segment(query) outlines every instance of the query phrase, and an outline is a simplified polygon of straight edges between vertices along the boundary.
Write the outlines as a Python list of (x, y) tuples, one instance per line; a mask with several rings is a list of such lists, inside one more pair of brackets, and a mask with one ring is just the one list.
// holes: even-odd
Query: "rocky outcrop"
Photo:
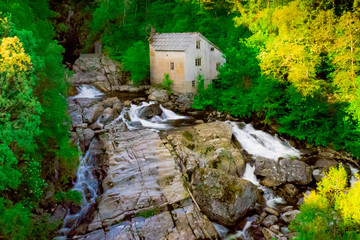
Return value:
[(257, 187), (252, 183), (235, 176), (230, 175), (220, 170), (207, 168), (207, 169), (201, 168), (196, 171), (192, 180), (193, 194), (202, 211), (211, 219), (218, 222), (222, 225), (229, 226), (235, 225), (255, 204), (257, 200)]
[(158, 134), (152, 130), (148, 129), (129, 131), (124, 129), (118, 130), (113, 127), (109, 127), (108, 132), (100, 136), (101, 141), (107, 155), (106, 167), (107, 175), (102, 184), (103, 193), (99, 198), (96, 205), (96, 209), (93, 213), (92, 221), (88, 224), (86, 230), (73, 235), (80, 239), (180, 239), (196, 239), (217, 238), (217, 232), (207, 217), (200, 212), (189, 198), (187, 191), (184, 187), (182, 176), (171, 154), (163, 144)]
[(281, 185), (285, 183), (291, 183), (299, 185), (304, 185), (309, 184), (312, 180), (312, 170), (310, 166), (303, 162), (298, 160), (286, 159), (280, 159), (278, 162), (273, 160), (261, 157), (257, 157), (255, 163), (255, 175), (263, 177), (260, 184), (270, 187), (277, 186)]
[(121, 64), (114, 62), (108, 57), (96, 54), (81, 54), (79, 58), (75, 62), (73, 66), (74, 75), (71, 80), (74, 86), (78, 86), (82, 84), (89, 84), (93, 85), (97, 88), (103, 92), (107, 92), (120, 90), (120, 86), (126, 83), (128, 76), (122, 69)]
[(214, 122), (212, 123), (195, 125), (191, 127), (187, 127), (169, 133), (166, 138), (174, 149), (176, 156), (180, 159), (182, 164), (189, 172), (194, 172), (198, 167), (220, 169), (226, 173), (232, 175), (242, 176), (245, 169), (245, 162), (240, 152), (234, 145), (232, 141), (232, 128), (228, 123), (220, 122)]

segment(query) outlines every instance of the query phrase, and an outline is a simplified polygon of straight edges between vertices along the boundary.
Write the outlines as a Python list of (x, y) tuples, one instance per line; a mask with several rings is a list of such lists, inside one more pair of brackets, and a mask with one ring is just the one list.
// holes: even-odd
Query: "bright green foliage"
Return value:
[(125, 70), (130, 72), (131, 74), (131, 78), (134, 84), (134, 85), (138, 85), (148, 76), (149, 72), (149, 64), (148, 51), (148, 45), (143, 42), (139, 41), (133, 44), (125, 53), (123, 57), (123, 65)]
[[(53, 38), (55, 34), (49, 19), (53, 14), (49, 9), (47, 0), (24, 1), (16, 0), (10, 1), (0, 0), (0, 223), (1, 221), (0, 236), (9, 239), (49, 239), (49, 233), (57, 228), (46, 222), (46, 216), (36, 216), (31, 212), (39, 203), (46, 185), (44, 180), (52, 180), (55, 173), (55, 168), (60, 169), (59, 174), (71, 178), (73, 167), (69, 162), (76, 163), (77, 149), (69, 146), (69, 134), (68, 127), (70, 122), (66, 112), (66, 93), (67, 89), (66, 72), (62, 62), (62, 55), (63, 49)], [(38, 230), (43, 228), (47, 236), (41, 235)], [(56, 182), (56, 188), (60, 189), (65, 187)], [(33, 219), (43, 219), (38, 221)]]
[(165, 73), (164, 76), (163, 80), (162, 81), (161, 87), (166, 90), (167, 94), (170, 95), (171, 93), (171, 85), (173, 84), (173, 80), (172, 80), (169, 78), (169, 74)]
[(359, 93), (359, 75), (360, 65), (359, 60), (360, 22), (357, 11), (352, 7), (357, 4), (352, 1), (337, 3), (333, 1), (302, 1), (298, 0), (290, 1), (235, 1), (231, 2), (235, 25), (239, 27), (245, 27), (250, 31), (249, 35), (244, 34), (239, 43), (230, 45), (224, 50), (227, 62), (220, 71), (218, 88), (210, 87), (203, 93), (197, 96), (194, 102), (194, 107), (202, 109), (207, 108), (215, 108), (242, 117), (256, 117), (269, 124), (273, 123), (280, 124), (279, 131), (317, 145), (331, 145), (338, 149), (342, 147), (356, 156), (360, 156), (359, 143), (360, 131), (359, 118), (360, 114)]
[(317, 191), (312, 191), (310, 195), (305, 198), (304, 203), (300, 206), (301, 213), (297, 215), (295, 220), (292, 222), (290, 227), (299, 233), (295, 239), (309, 240), (322, 238), (323, 239), (360, 239), (360, 233), (358, 232), (360, 225), (360, 209), (356, 205), (359, 201), (360, 193), (359, 182), (358, 180), (352, 188), (348, 189), (347, 175), (344, 168), (341, 164), (337, 169), (332, 167), (318, 185)]

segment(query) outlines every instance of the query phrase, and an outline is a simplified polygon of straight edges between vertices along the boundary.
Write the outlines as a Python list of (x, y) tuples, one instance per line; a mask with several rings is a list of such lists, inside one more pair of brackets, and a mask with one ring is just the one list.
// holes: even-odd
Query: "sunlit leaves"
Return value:
[(305, 196), (304, 203), (300, 206), (301, 213), (297, 215), (295, 220), (291, 224), (291, 228), (299, 233), (295, 239), (303, 239), (309, 240), (322, 238), (325, 239), (359, 239), (360, 235), (356, 231), (360, 225), (360, 208), (358, 207), (360, 203), (360, 183), (358, 180), (353, 187), (348, 188), (347, 175), (344, 167), (341, 165), (337, 168), (331, 167), (329, 171), (318, 185), (317, 191), (312, 191), (309, 196)]

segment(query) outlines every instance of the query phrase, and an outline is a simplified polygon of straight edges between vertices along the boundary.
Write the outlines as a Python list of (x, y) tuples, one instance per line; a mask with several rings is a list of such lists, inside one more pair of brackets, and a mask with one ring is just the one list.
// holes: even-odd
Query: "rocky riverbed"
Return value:
[[(347, 163), (351, 158), (346, 154), (323, 148), (298, 150), (285, 141), (268, 133), (254, 129), (250, 124), (241, 123), (231, 116), (218, 113), (196, 114), (191, 108), (192, 94), (187, 94), (167, 96), (166, 91), (144, 86), (138, 88), (125, 85), (116, 72), (121, 66), (110, 67), (113, 63), (103, 57), (95, 59), (87, 57), (77, 61), (74, 68), (73, 84), (78, 87), (80, 93), (68, 99), (70, 115), (72, 119), (72, 141), (78, 144), (84, 156), (82, 159), (74, 189), (83, 193), (83, 203), (80, 209), (71, 209), (59, 206), (52, 215), (65, 219), (64, 225), (59, 231), (59, 239), (237, 239), (290, 239), (295, 235), (288, 228), (289, 224), (299, 212), (299, 207), (305, 194), (314, 189), (329, 168), (343, 162), (351, 174), (357, 169)], [(107, 76), (112, 74), (117, 81), (110, 81), (98, 90), (100, 78), (96, 74)], [(200, 119), (181, 116), (174, 112), (203, 117)], [(129, 93), (139, 93), (138, 97), (128, 98)], [(141, 101), (154, 101), (141, 104)], [(94, 68), (91, 62), (96, 63)]]

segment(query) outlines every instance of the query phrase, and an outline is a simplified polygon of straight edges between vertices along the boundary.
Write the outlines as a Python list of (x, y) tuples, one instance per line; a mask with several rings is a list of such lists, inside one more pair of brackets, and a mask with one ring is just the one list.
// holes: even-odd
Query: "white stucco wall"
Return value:
[[(218, 72), (215, 65), (219, 62), (222, 66), (225, 62), (221, 52), (207, 41), (199, 34), (197, 38), (190, 47), (187, 48), (185, 52), (163, 51), (156, 51), (150, 46), (150, 79), (152, 83), (161, 84), (164, 74), (165, 73), (169, 73), (169, 77), (174, 81), (172, 89), (176, 92), (196, 92), (197, 88), (197, 79), (199, 74), (201, 74), (205, 80), (205, 87), (210, 84), (211, 80), (217, 79)], [(201, 58), (201, 66), (195, 66), (195, 58)], [(170, 70), (170, 62), (174, 62), (175, 66), (174, 70)], [(200, 49), (196, 49), (196, 41), (200, 40)], [(192, 81), (195, 81), (195, 87), (192, 86)], [(214, 51), (210, 50), (214, 47)]]
[[(199, 74), (201, 74), (205, 80), (205, 88), (210, 82), (210, 81), (217, 78), (218, 72), (216, 69), (216, 64), (219, 63), (222, 65), (225, 63), (225, 59), (223, 58), (222, 54), (218, 49), (214, 47), (214, 51), (210, 51), (213, 46), (200, 35), (199, 34), (197, 41), (200, 40), (200, 49), (196, 49), (196, 41), (185, 51), (185, 86), (192, 86), (191, 82), (195, 79), (196, 87), (192, 90), (196, 92), (197, 86), (197, 79)], [(195, 58), (201, 58), (201, 66), (195, 66)], [(190, 89), (187, 87), (188, 91)]]

